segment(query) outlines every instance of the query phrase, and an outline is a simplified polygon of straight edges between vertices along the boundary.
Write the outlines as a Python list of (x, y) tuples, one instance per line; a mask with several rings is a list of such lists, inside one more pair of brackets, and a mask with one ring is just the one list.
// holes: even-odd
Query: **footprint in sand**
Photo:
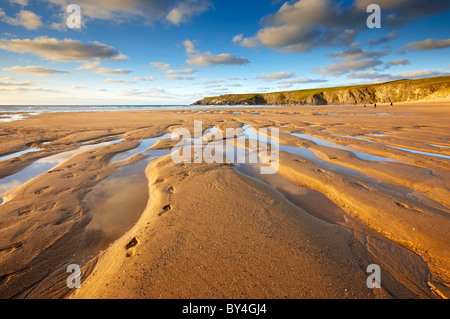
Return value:
[(175, 192), (175, 188), (172, 186), (170, 186), (167, 190), (168, 193), (173, 194)]
[(359, 187), (363, 188), (367, 190), (370, 190), (370, 188), (365, 185), (361, 184), (362, 183), (353, 182), (353, 184)]
[(125, 247), (127, 250), (136, 246), (139, 244), (139, 241), (137, 237), (133, 237), (132, 239)]
[(73, 189), (68, 188), (70, 189), (66, 189), (56, 192), (55, 196), (56, 195), (63, 195), (71, 191)]
[(26, 210), (22, 210), (17, 213), (18, 217), (19, 216), (29, 215), (31, 213), (31, 209), (24, 209)]
[(180, 182), (186, 179), (186, 177), (189, 177), (190, 175), (190, 173), (184, 173), (181, 178), (182, 179), (179, 179)]
[(222, 167), (227, 166), (235, 167), (233, 166), (236, 166), (232, 163), (225, 163), (221, 164)]
[(409, 205), (399, 202), (395, 201), (395, 204), (400, 207), (406, 209), (414, 211), (419, 213), (423, 213), (423, 212)]
[(57, 205), (56, 201), (51, 203), (46, 203), (42, 205), (36, 207), (36, 211), (40, 211), (38, 212), (53, 210)]
[(158, 216), (162, 216), (163, 215), (172, 209), (171, 205), (169, 204), (167, 205), (162, 208), (164, 210), (158, 214)]
[(136, 253), (136, 248), (135, 248), (139, 243), (139, 239), (138, 241), (137, 237), (133, 237), (133, 238), (125, 247), (127, 251), (126, 256), (127, 257), (133, 257)]
[(51, 170), (46, 173), (54, 173), (64, 171), (61, 169), (57, 169), (59, 170)]
[(23, 247), (26, 242), (27, 241), (19, 241), (21, 242), (17, 242), (9, 246), (2, 248), (0, 248), (0, 251), (8, 251), (6, 250), (14, 251), (21, 248), (22, 247)]
[(58, 226), (65, 223), (65, 222), (69, 220), (69, 217), (65, 217), (63, 218), (53, 224), (56, 226)]
[(45, 187), (35, 192), (36, 195), (39, 195), (44, 193), (44, 191), (50, 188), (50, 186), (46, 186), (48, 187)]
[(302, 163), (306, 163), (311, 164), (312, 162), (307, 160), (303, 160), (295, 159), (296, 162)]

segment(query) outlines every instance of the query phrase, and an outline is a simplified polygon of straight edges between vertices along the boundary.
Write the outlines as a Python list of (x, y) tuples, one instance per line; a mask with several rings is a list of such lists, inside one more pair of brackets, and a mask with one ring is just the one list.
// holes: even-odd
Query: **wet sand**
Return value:
[[(415, 102), (365, 109), (361, 106), (292, 107), (228, 109), (66, 113), (47, 113), (12, 122), (0, 123), (0, 190), (0, 279), (0, 298), (444, 298), (450, 296), (449, 177), (450, 173), (449, 102)], [(194, 129), (194, 120), (203, 120), (203, 129), (214, 128), (223, 133), (228, 128), (250, 127), (254, 130), (270, 127), (279, 129), (280, 163), (277, 175), (260, 175), (258, 166), (247, 164), (174, 163), (167, 151), (176, 143), (166, 137), (177, 128)], [(70, 264), (82, 265), (82, 287), (75, 290), (66, 288), (67, 268)], [(366, 269), (372, 263), (381, 267), (382, 289), (368, 289)]]

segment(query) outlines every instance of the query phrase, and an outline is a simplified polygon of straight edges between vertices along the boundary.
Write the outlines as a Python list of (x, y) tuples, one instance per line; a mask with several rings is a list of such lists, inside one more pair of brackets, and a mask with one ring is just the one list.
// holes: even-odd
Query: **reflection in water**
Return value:
[(364, 141), (373, 143), (372, 142), (374, 141), (358, 137), (351, 136), (345, 135), (332, 134), (330, 135), (341, 137), (352, 139), (353, 139)]
[(426, 155), (434, 157), (437, 157), (446, 159), (450, 159), (450, 156), (436, 153), (432, 153), (428, 152), (415, 150), (404, 148), (397, 147), (386, 145), (391, 148), (408, 152), (417, 154)]
[(152, 150), (144, 153), (150, 155), (150, 157), (132, 165), (122, 168), (116, 173), (96, 185), (83, 201), (89, 206), (89, 213), (93, 218), (86, 228), (87, 243), (86, 252), (89, 255), (95, 255), (102, 250), (106, 249), (110, 244), (122, 236), (134, 226), (147, 206), (149, 195), (148, 181), (145, 172), (146, 168), (150, 162), (162, 156), (170, 154), (170, 150)]
[[(260, 161), (250, 163), (246, 160), (252, 158), (252, 154), (257, 159), (256, 149), (249, 150), (245, 148), (246, 143), (234, 143), (234, 141), (228, 141), (228, 145), (232, 145), (232, 148), (223, 148), (223, 153), (230, 161), (235, 163), (236, 170), (246, 175), (259, 180), (269, 185), (280, 192), (292, 203), (305, 210), (310, 214), (316, 217), (331, 223), (341, 223), (345, 222), (344, 216), (345, 214), (340, 208), (324, 195), (317, 191), (311, 189), (298, 186), (291, 183), (273, 169), (271, 174), (262, 174), (262, 167), (269, 168), (268, 166)], [(316, 157), (313, 152), (299, 147), (290, 147), (279, 145), (277, 141), (269, 137), (259, 135), (253, 128), (248, 125), (242, 126), (243, 134), (237, 138), (238, 140), (245, 139), (249, 139), (249, 145), (256, 145), (256, 141), (262, 141), (266, 142), (276, 149), (278, 147), (283, 150), (293, 153), (301, 152), (303, 156), (308, 153), (307, 157), (317, 159), (324, 162)], [(359, 174), (355, 170), (354, 173)]]
[[(279, 144), (279, 141), (266, 137), (268, 143), (273, 145), (277, 145), (278, 149), (291, 154), (296, 155), (317, 165), (323, 168), (330, 170), (361, 177), (365, 177), (365, 175), (355, 170), (324, 160), (319, 157), (312, 151), (306, 148), (301, 147), (297, 146), (287, 146)], [(259, 138), (257, 133), (248, 125), (243, 126), (245, 136), (251, 139), (256, 140)]]
[(50, 156), (40, 159), (36, 161), (32, 164), (19, 172), (4, 178), (0, 180), (0, 194), (4, 194), (44, 173), (50, 170), (69, 159), (71, 157), (82, 152), (95, 148), (118, 143), (124, 140), (122, 139), (118, 140), (112, 141), (98, 144), (82, 146), (74, 150), (69, 151)]
[(89, 204), (90, 208), (89, 213), (93, 218), (86, 228), (87, 244), (87, 250), (94, 250), (87, 255), (94, 255), (100, 251), (108, 247), (110, 243), (119, 238), (135, 224), (147, 205), (149, 195), (148, 188), (148, 182), (145, 173), (145, 169), (150, 161), (144, 160), (134, 165), (123, 168), (113, 175), (96, 185), (90, 193), (86, 196), (85, 201)]
[(260, 170), (256, 164), (239, 164), (235, 166), (238, 171), (246, 175), (257, 179), (269, 185), (283, 194), (290, 202), (303, 209), (308, 213), (314, 216), (330, 223), (344, 223), (345, 221), (344, 217), (345, 212), (332, 201), (323, 194), (317, 191), (307, 188), (298, 186), (293, 184), (288, 181), (278, 173), (267, 175), (260, 174)]
[(366, 176), (358, 171), (357, 171), (347, 167), (332, 163), (328, 161), (324, 160), (319, 157), (312, 151), (308, 149), (300, 147), (286, 146), (280, 145), (280, 149), (284, 151), (303, 158), (323, 168), (334, 171), (360, 177)]
[(13, 158), (18, 157), (25, 154), (35, 152), (41, 151), (41, 149), (33, 148), (29, 148), (29, 149), (22, 151), (14, 153), (4, 156), (0, 157), (0, 161), (1, 161)]
[(142, 140), (138, 147), (135, 148), (124, 152), (122, 152), (116, 155), (111, 158), (110, 162), (118, 162), (126, 159), (138, 154), (142, 153), (146, 154), (148, 152), (144, 152), (154, 145), (158, 141), (171, 138), (172, 134), (166, 134), (161, 136)]
[(387, 162), (391, 162), (395, 160), (393, 160), (389, 158), (378, 156), (373, 155), (357, 151), (349, 147), (340, 145), (320, 138), (311, 136), (306, 134), (302, 134), (290, 133), (289, 134), (300, 138), (309, 140), (319, 145), (333, 148), (345, 150), (351, 152), (361, 159), (372, 161)]
[(441, 148), (450, 148), (450, 146), (447, 146), (435, 144), (431, 144), (425, 143), (428, 145)]
[[(283, 151), (300, 157), (311, 162), (320, 167), (332, 171), (347, 174), (367, 182), (379, 188), (390, 192), (408, 194), (414, 192), (409, 188), (397, 185), (392, 185), (388, 183), (382, 182), (371, 177), (356, 170), (343, 166), (324, 160), (316, 155), (314, 152), (306, 148), (295, 146), (278, 145), (279, 141), (267, 137), (267, 142), (273, 145), (277, 145), (276, 147)], [(258, 139), (258, 135), (249, 125), (244, 125), (243, 128), (246, 136), (252, 139)]]

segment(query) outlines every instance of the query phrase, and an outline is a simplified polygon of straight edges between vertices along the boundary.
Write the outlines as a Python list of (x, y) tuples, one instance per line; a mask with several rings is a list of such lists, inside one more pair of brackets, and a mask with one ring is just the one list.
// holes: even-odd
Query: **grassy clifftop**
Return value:
[(450, 95), (450, 76), (443, 76), (423, 79), (411, 80), (400, 80), (391, 82), (363, 85), (336, 87), (266, 93), (238, 94), (231, 94), (212, 97), (208, 97), (194, 103), (193, 105), (345, 105), (364, 104), (415, 101), (425, 99), (437, 99), (448, 98)]

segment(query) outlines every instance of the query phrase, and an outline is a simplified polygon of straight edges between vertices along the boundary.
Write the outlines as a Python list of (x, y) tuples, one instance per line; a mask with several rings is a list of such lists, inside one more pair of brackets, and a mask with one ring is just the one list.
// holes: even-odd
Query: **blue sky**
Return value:
[[(450, 1), (446, 0), (351, 0), (345, 1), (323, 0), (300, 0), (296, 1), (264, 0), (239, 1), (183, 0), (2, 0), (0, 7), (0, 103), (4, 105), (13, 104), (105, 104), (147, 105), (164, 104), (189, 104), (206, 96), (234, 93), (267, 92), (364, 83), (382, 82), (404, 78), (417, 78), (444, 75), (450, 73)], [(81, 8), (81, 29), (67, 28), (67, 7), (75, 3)], [(376, 2), (381, 10), (381, 28), (369, 29), (366, 23), (368, 17), (367, 6)]]

